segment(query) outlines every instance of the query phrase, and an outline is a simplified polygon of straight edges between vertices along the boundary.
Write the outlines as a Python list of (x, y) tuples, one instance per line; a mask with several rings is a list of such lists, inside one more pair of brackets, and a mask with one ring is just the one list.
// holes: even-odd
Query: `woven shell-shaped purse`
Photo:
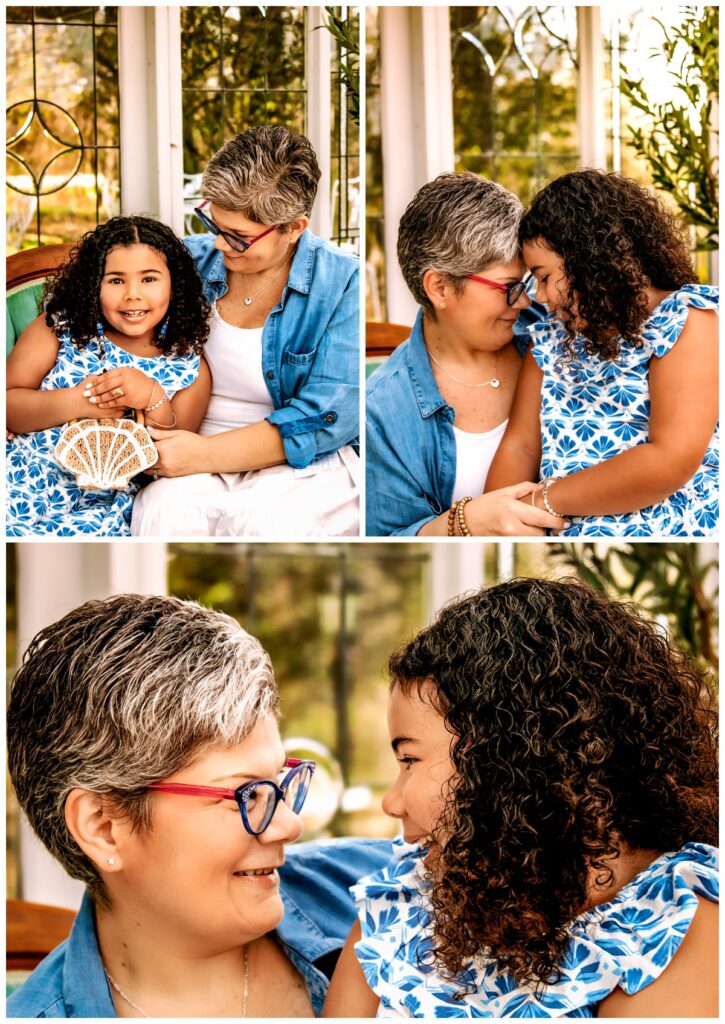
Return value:
[(64, 430), (55, 448), (55, 456), (60, 465), (75, 475), (79, 486), (89, 490), (126, 490), (131, 478), (153, 466), (159, 457), (151, 438), (143, 423), (127, 419), (103, 418), (98, 419), (84, 418), (70, 423)]

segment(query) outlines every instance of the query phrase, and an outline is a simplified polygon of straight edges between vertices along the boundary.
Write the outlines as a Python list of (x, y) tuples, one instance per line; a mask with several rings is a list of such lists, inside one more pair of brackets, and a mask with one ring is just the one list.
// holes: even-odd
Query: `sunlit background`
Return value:
[[(281, 692), (283, 736), (291, 753), (313, 756), (321, 763), (306, 815), (306, 836), (327, 835), (393, 836), (397, 825), (381, 813), (380, 800), (396, 771), (386, 729), (387, 688), (386, 665), (390, 653), (430, 619), (438, 607), (456, 594), (514, 575), (578, 576), (618, 599), (632, 599), (674, 633), (677, 641), (714, 670), (717, 663), (717, 550), (714, 545), (674, 544), (571, 545), (535, 543), (465, 544), (376, 543), (356, 544), (81, 544), (8, 544), (8, 623), (7, 666), (10, 679), (23, 650), (36, 631), (85, 600), (126, 591), (174, 594), (229, 613), (260, 640), (270, 653)], [(17, 805), (8, 791), (8, 895), (71, 906), (73, 889), (65, 890), (48, 856), (19, 824)]]
[[(134, 101), (135, 82), (123, 62), (130, 64), (129, 48), (136, 45), (134, 15), (143, 8), (65, 6), (57, 7), (7, 6), (7, 252), (41, 245), (74, 241), (85, 231), (119, 213), (154, 212), (127, 207), (123, 167), (141, 161), (152, 175), (153, 155), (147, 146), (140, 121), (135, 137), (132, 125), (124, 136), (120, 112)], [(314, 132), (324, 171), (318, 204), (326, 204), (323, 220), (332, 239), (354, 252), (358, 249), (360, 211), (359, 128), (354, 118), (354, 102), (340, 73), (340, 62), (350, 56), (332, 32), (310, 60), (318, 24), (330, 18), (319, 9), (300, 6), (190, 6), (156, 9), (155, 20), (148, 16), (140, 38), (152, 54), (161, 11), (176, 12), (165, 27), (181, 51), (179, 75), (157, 66), (157, 57), (149, 57), (149, 72), (169, 106), (167, 120), (179, 114), (183, 144), (183, 230), (194, 231), (193, 206), (198, 205), (201, 174), (209, 158), (226, 139), (254, 124), (281, 123), (300, 133)], [(331, 8), (356, 39), (358, 28), (357, 8)]]
[[(605, 6), (541, 5), (450, 6), (431, 9), (366, 7), (367, 112), (366, 133), (367, 320), (411, 324), (411, 307), (395, 261), (394, 238), (400, 216), (416, 188), (443, 170), (469, 170), (500, 182), (527, 203), (538, 189), (557, 176), (585, 165), (621, 172), (647, 185), (655, 184), (687, 225), (702, 282), (716, 283), (717, 266), (712, 254), (718, 222), (716, 167), (707, 167), (707, 157), (717, 153), (718, 9), (674, 4), (611, 3)], [(674, 177), (676, 186), (659, 184), (653, 161), (637, 151), (636, 135), (641, 132), (646, 146), (653, 137), (660, 148), (671, 127), (661, 110), (673, 104), (702, 143), (704, 154), (692, 151)], [(406, 175), (406, 154), (417, 145), (416, 159)], [(691, 210), (683, 213), (674, 193), (678, 191)], [(631, 89), (641, 79), (643, 93)], [(638, 109), (643, 94), (645, 110)]]

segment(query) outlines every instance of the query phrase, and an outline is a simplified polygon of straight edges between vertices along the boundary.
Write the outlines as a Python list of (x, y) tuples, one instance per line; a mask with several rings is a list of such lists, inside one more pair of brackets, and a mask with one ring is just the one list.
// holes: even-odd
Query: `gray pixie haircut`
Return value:
[(310, 216), (321, 172), (312, 145), (306, 137), (294, 133), (282, 125), (266, 125), (250, 128), (227, 141), (210, 160), (203, 174), (201, 188), (202, 195), (223, 209), (242, 213), (251, 220), (261, 224), (288, 224), (300, 216)]
[(151, 829), (154, 794), (144, 789), (190, 764), (207, 749), (231, 746), (243, 740), (264, 715), (278, 715), (278, 695), (269, 658), (258, 641), (243, 630), (233, 618), (191, 602), (168, 597), (129, 594), (85, 603), (38, 633), (31, 642), (13, 682), (8, 713), (7, 737), (10, 773), (17, 797), (37, 836), (71, 876), (84, 881), (96, 903), (108, 905), (108, 895), (93, 864), (81, 850), (66, 827), (64, 809), (69, 792), (77, 787), (107, 795), (115, 810), (142, 831)]
[(457, 292), (463, 291), (467, 274), (475, 273), (499, 262), (508, 263), (516, 258), (520, 250), (517, 230), (524, 210), (518, 198), (502, 186), (470, 172), (441, 174), (418, 190), (406, 209), (399, 226), (397, 249), (399, 263), (406, 282), (416, 301), (435, 319), (435, 312), (423, 286), (423, 276), (428, 269), (435, 269), (448, 278)]

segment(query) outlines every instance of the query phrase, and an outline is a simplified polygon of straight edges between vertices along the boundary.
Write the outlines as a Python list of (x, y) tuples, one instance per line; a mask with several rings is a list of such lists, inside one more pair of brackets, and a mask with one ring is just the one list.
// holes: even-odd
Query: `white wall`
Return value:
[[(97, 599), (125, 592), (165, 594), (167, 590), (167, 560), (165, 543), (126, 542), (118, 543), (96, 541), (67, 543), (58, 540), (50, 542), (20, 543), (16, 545), (17, 570), (18, 654), (22, 655), (34, 635), (42, 628), (89, 599)], [(34, 836), (26, 819), (22, 815), (20, 835), (21, 897), (30, 901), (72, 908), (79, 907), (84, 885), (69, 877)]]

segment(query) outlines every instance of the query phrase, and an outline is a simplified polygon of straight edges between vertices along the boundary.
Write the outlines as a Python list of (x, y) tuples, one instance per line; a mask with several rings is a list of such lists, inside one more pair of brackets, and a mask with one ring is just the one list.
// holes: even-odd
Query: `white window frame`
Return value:
[[(166, 223), (179, 235), (184, 235), (181, 7), (161, 6), (157, 7), (118, 7), (121, 173), (121, 210), (122, 214), (145, 213)], [(306, 65), (307, 73), (307, 134), (316, 152), (322, 173), (321, 183), (310, 224), (313, 233), (327, 239), (331, 237), (332, 223), (330, 165), (332, 40), (323, 26), (323, 7), (308, 7), (307, 12)]]

